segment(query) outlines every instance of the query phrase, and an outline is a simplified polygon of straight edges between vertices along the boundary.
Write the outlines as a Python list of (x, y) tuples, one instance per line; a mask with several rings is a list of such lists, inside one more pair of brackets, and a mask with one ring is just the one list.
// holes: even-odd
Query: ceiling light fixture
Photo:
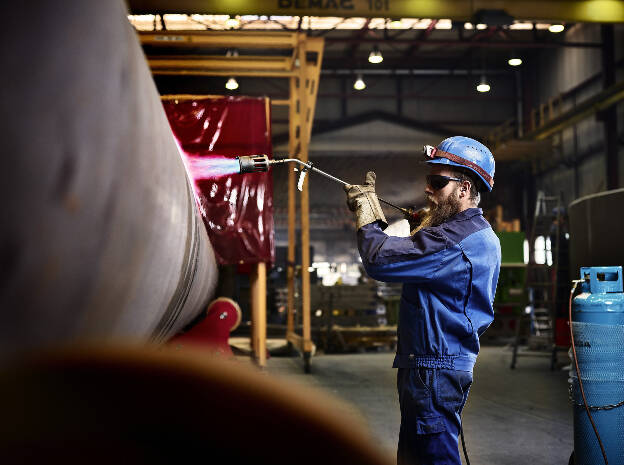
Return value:
[(358, 73), (357, 78), (353, 85), (354, 89), (358, 90), (362, 90), (366, 88), (366, 86), (365, 82), (364, 82), (361, 74), (359, 74)]
[(564, 31), (565, 28), (564, 25), (560, 24), (553, 24), (549, 26), (548, 30), (552, 33), (559, 33), (563, 31)]
[(375, 45), (369, 55), (368, 60), (370, 63), (377, 64), (381, 63), (383, 61), (383, 57), (377, 45)]
[(239, 86), (238, 82), (237, 81), (234, 77), (230, 77), (226, 83), (225, 85), (226, 89), (231, 90), (236, 90)]
[(390, 28), (397, 29), (401, 28), (403, 24), (401, 19), (391, 19), (390, 22)]
[(485, 75), (482, 75), (479, 83), (476, 88), (477, 91), (482, 93), (489, 92), (490, 90), (490, 86), (487, 82)]
[(508, 61), (508, 63), (509, 65), (514, 67), (519, 66), (522, 64), (522, 60), (515, 52), (513, 50)]

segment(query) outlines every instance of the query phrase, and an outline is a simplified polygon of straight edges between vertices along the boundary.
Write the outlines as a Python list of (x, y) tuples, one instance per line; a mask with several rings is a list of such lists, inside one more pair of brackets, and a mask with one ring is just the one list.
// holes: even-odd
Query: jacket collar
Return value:
[(447, 220), (447, 222), (456, 221), (461, 221), (466, 220), (478, 215), (482, 215), (483, 213), (481, 208), (469, 208), (455, 215)]

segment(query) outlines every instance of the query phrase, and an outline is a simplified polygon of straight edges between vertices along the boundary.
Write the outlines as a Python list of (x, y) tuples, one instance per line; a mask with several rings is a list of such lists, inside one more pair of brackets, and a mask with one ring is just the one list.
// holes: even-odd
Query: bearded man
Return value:
[(466, 137), (456, 136), (444, 140), (437, 147), (425, 146), (424, 153), (430, 170), (425, 189), (429, 209), (423, 220), (410, 237), (401, 238), (386, 235), (382, 229), (387, 225), (375, 192), (375, 174), (369, 171), (364, 185), (345, 186), (349, 207), (356, 215), (358, 246), (364, 267), (369, 276), (380, 281), (403, 283), (399, 318), (397, 352), (392, 367), (398, 368), (397, 379), (401, 418), (397, 457), (398, 465), (460, 465), (458, 438), (461, 428), (461, 415), (472, 381), (472, 371), (480, 347), (479, 338), (494, 319), (493, 304), (501, 261), (500, 242), (478, 207), (481, 192), (492, 190), (495, 165), (493, 156), (487, 147), (475, 140)]

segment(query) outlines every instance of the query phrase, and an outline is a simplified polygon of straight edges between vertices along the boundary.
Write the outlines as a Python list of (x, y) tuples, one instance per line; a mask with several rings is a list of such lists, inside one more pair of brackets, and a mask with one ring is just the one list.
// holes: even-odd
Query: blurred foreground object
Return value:
[(82, 347), (37, 356), (6, 367), (0, 373), (0, 454), (3, 464), (45, 463), (84, 464), (133, 463), (137, 464), (182, 463), (201, 457), (213, 464), (242, 463), (281, 465), (347, 465), (388, 465), (393, 462), (378, 450), (366, 429), (347, 414), (348, 407), (316, 391), (282, 380), (277, 380), (243, 365), (200, 353), (139, 348), (94, 348)]

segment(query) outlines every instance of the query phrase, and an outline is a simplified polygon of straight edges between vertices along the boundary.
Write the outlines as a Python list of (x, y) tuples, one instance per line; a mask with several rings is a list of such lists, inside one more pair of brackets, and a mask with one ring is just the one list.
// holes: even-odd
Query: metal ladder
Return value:
[[(516, 321), (516, 332), (513, 344), (513, 354), (510, 368), (514, 369), (517, 363), (517, 359), (519, 355), (544, 356), (551, 356), (551, 370), (554, 369), (556, 360), (555, 328), (557, 297), (557, 280), (560, 232), (562, 214), (560, 196), (548, 196), (542, 191), (538, 191), (535, 210), (528, 240), (529, 246), (529, 259), (525, 269), (525, 291), (526, 305)], [(519, 347), (523, 342), (529, 347), (527, 352), (519, 352)]]

